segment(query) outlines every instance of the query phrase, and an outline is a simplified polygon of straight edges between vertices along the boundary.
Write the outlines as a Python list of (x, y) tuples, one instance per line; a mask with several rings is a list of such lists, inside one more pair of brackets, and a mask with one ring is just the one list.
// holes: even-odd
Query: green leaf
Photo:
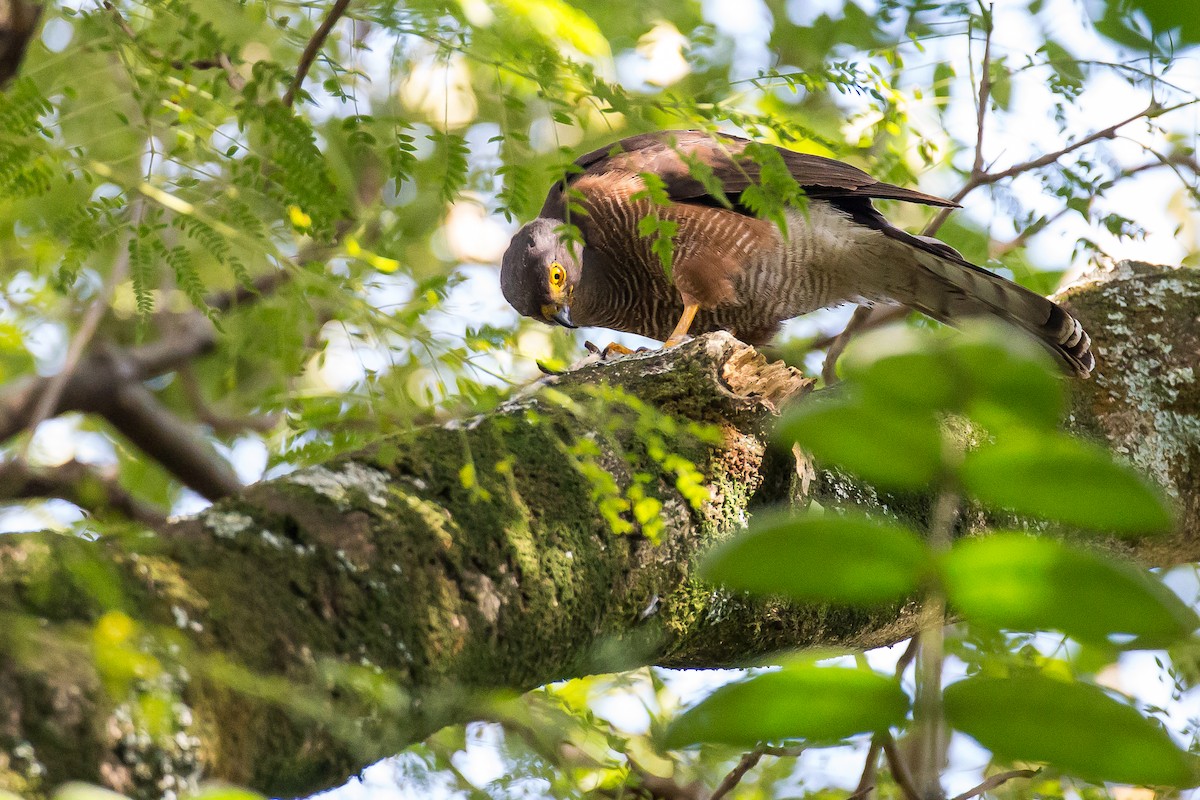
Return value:
[(1046, 351), (1026, 335), (1011, 328), (988, 323), (978, 323), (964, 328), (951, 344), (955, 366), (969, 386), (968, 415), (998, 434), (1008, 424), (995, 412), (1000, 411), (1028, 425), (1047, 430), (1057, 428), (1065, 409), (1065, 395), (1063, 381)]
[(1172, 0), (1125, 0), (1121, 3), (1113, 2), (1101, 4), (1105, 11), (1101, 24), (1097, 24), (1097, 30), (1124, 44), (1136, 46), (1144, 50), (1150, 49), (1146, 40), (1135, 27), (1131, 19), (1131, 10), (1141, 11), (1156, 35), (1171, 32), (1176, 45), (1183, 45), (1200, 43), (1200, 19), (1193, 5)]
[(799, 519), (778, 512), (753, 521), (749, 532), (720, 546), (706, 558), (700, 572), (705, 579), (734, 589), (763, 594), (783, 595), (801, 600), (863, 605), (873, 605), (902, 600), (914, 594), (932, 565), (931, 554), (918, 536), (904, 527), (859, 517), (809, 516)]
[(835, 400), (813, 401), (800, 404), (784, 416), (779, 427), (779, 435), (784, 441), (797, 443), (821, 461), (842, 467), (864, 479), (885, 488), (898, 489), (920, 489), (928, 485), (941, 469), (941, 434), (935, 416), (917, 413), (905, 413), (904, 409), (877, 407), (853, 398), (839, 398)]
[(265, 800), (263, 795), (248, 790), (235, 787), (218, 785), (205, 788), (198, 793), (191, 795), (192, 800)]
[(1037, 674), (1008, 678), (968, 678), (944, 689), (946, 720), (1007, 761), (1041, 761), (1087, 780), (1162, 786), (1190, 787), (1198, 784), (1195, 758), (1177, 748), (1167, 733), (1126, 703), (1116, 701), (1096, 686), (1054, 680)]
[(790, 666), (722, 687), (674, 721), (666, 731), (665, 746), (672, 749), (703, 742), (725, 743), (749, 748), (762, 741), (799, 738), (824, 742), (835, 741), (858, 733), (880, 731), (904, 721), (911, 703), (897, 681), (867, 670), (825, 667), (805, 664)]
[(704, 187), (705, 191), (726, 208), (732, 209), (732, 204), (725, 193), (722, 182), (716, 176), (713, 168), (697, 155), (676, 150), (681, 160), (687, 166), (689, 175), (698, 181)]
[(1138, 535), (1168, 532), (1172, 526), (1172, 515), (1157, 492), (1132, 470), (1116, 463), (1103, 448), (1061, 435), (1045, 436), (1000, 442), (968, 453), (961, 468), (961, 479), (965, 488), (986, 504), (1074, 526), (1126, 535)]
[(853, 380), (866, 397), (891, 406), (902, 405), (915, 412), (933, 413), (942, 410), (951, 410), (959, 405), (964, 391), (963, 382), (944, 352), (938, 352), (926, 346), (922, 350), (913, 349), (878, 357), (866, 364), (862, 359), (847, 360), (845, 374), (847, 380)]
[[(944, 61), (936, 64), (934, 70), (934, 79), (932, 87), (934, 96), (940, 100), (945, 101), (949, 100), (951, 89), (955, 76), (954, 66), (949, 62)], [(943, 111), (945, 107), (944, 103), (938, 105), (939, 112)]]
[(996, 107), (1002, 110), (1008, 110), (1011, 102), (1012, 92), (1011, 72), (1007, 66), (1004, 58), (996, 58), (989, 63), (989, 70), (991, 97)]
[(1139, 637), (1146, 646), (1164, 646), (1185, 637), (1200, 626), (1198, 615), (1158, 580), (1133, 565), (1057, 541), (1020, 534), (1000, 534), (961, 541), (942, 559), (943, 579), (949, 602), (970, 621), (981, 622), (1003, 629), (1028, 631), (1058, 630), (1082, 640), (1096, 641), (1115, 634)]
[(947, 337), (897, 326), (863, 336), (847, 354), (844, 375), (860, 387), (864, 395), (893, 408), (898, 402), (914, 410), (964, 411), (997, 434), (1015, 421), (1043, 429), (1057, 428), (1066, 404), (1063, 384), (1045, 350), (1030, 338), (1002, 325), (976, 320)]
[(97, 786), (80, 782), (71, 782), (63, 785), (56, 790), (53, 796), (55, 800), (126, 800), (126, 796), (110, 790)]

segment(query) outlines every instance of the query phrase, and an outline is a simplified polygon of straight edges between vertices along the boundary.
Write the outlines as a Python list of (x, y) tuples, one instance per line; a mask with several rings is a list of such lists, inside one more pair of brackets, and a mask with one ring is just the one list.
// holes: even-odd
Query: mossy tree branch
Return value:
[[(489, 703), (479, 690), (523, 690), (557, 679), (651, 662), (686, 667), (729, 666), (787, 647), (842, 645), (870, 647), (906, 638), (916, 624), (911, 607), (865, 613), (749, 601), (702, 585), (693, 576), (694, 559), (710, 544), (738, 529), (757, 507), (777, 502), (877, 502), (870, 492), (769, 447), (768, 432), (779, 403), (808, 391), (809, 381), (721, 333), (676, 348), (588, 366), (538, 383), (489, 415), (416, 430), (349, 457), (259, 484), (161, 532), (88, 543), (49, 534), (0, 538), (0, 787), (36, 794), (68, 779), (93, 780), (134, 796), (156, 796), (203, 776), (227, 779), (279, 796), (310, 793)], [(1067, 300), (1092, 332), (1100, 363), (1096, 379), (1078, 386), (1069, 426), (1104, 439), (1161, 483), (1180, 503), (1182, 525), (1176, 538), (1136, 548), (1136, 555), (1158, 565), (1200, 558), (1195, 516), (1200, 512), (1200, 396), (1191, 376), (1200, 347), (1200, 276), (1188, 271), (1125, 265), (1067, 293)], [(903, 507), (915, 517), (925, 513), (919, 498)]]

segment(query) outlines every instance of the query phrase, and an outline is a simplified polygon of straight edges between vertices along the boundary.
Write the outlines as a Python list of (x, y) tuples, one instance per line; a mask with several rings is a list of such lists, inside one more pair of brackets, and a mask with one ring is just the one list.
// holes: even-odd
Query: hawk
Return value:
[[(991, 315), (1006, 320), (1042, 340), (1076, 375), (1087, 377), (1094, 365), (1089, 338), (1078, 320), (1050, 300), (966, 261), (956, 250), (932, 238), (908, 234), (888, 222), (871, 204), (875, 198), (946, 207), (957, 205), (945, 199), (877, 181), (863, 171), (836, 160), (774, 148), (808, 201), (784, 210), (781, 224), (755, 216), (748, 208), (765, 169), (744, 151), (752, 143), (739, 137), (695, 131), (668, 131), (630, 137), (578, 158), (575, 169), (551, 189), (539, 216), (516, 232), (503, 258), (500, 283), (505, 298), (520, 314), (564, 327), (595, 326), (635, 333), (675, 346), (690, 334), (724, 329), (751, 345), (767, 344), (786, 319), (848, 301), (895, 301), (949, 324), (972, 316)], [(665, 263), (657, 239), (669, 230), (672, 253)]]

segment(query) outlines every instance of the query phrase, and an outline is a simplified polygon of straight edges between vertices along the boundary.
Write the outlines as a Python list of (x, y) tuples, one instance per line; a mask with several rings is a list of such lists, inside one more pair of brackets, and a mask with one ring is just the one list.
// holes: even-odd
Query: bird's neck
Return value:
[(583, 255), (581, 275), (575, 287), (572, 302), (572, 314), (579, 317), (584, 325), (603, 325), (609, 315), (608, 311), (615, 307), (618, 300), (619, 288), (613, 279), (615, 272), (608, 258), (602, 253), (594, 248), (586, 248)]

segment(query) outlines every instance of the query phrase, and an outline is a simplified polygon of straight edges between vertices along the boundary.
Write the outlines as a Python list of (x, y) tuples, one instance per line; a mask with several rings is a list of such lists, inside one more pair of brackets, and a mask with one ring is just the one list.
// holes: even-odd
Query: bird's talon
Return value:
[(590, 353), (594, 355), (598, 355), (602, 356), (602, 350), (596, 345), (589, 340), (584, 342), (584, 346), (586, 350)]
[(693, 338), (688, 335), (683, 335), (681, 336), (671, 336), (663, 343), (662, 348), (665, 349), (677, 346), (691, 340)]
[(613, 342), (606, 345), (600, 353), (601, 359), (607, 359), (614, 355), (628, 355), (636, 352), (629, 348), (616, 342)]

